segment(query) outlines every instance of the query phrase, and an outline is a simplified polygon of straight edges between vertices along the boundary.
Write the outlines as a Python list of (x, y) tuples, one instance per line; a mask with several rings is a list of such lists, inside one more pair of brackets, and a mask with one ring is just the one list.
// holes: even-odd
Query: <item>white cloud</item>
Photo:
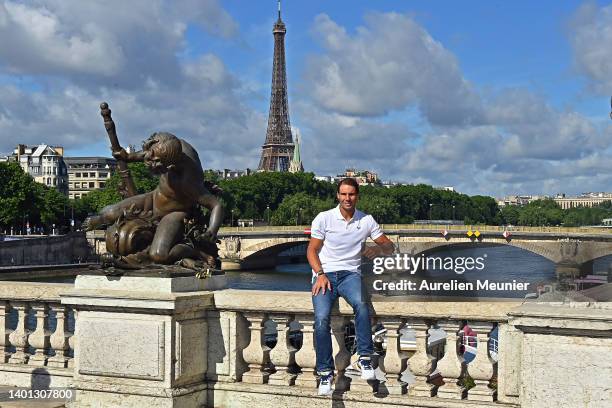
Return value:
[(347, 115), (372, 116), (383, 115), (393, 110), (402, 110), (412, 104), (417, 104), (432, 124), (450, 125), (480, 122), (480, 102), (471, 85), (462, 76), (456, 58), (411, 18), (405, 15), (394, 13), (370, 13), (365, 16), (365, 26), (358, 27), (354, 35), (349, 35), (346, 30), (324, 14), (317, 16), (312, 29), (324, 49), (324, 54), (311, 57), (305, 74), (312, 84), (312, 97), (321, 107)]
[[(135, 0), (128, 2), (89, 2), (64, 0), (22, 3), (7, 1), (0, 4), (0, 71), (9, 85), (0, 85), (0, 152), (10, 152), (17, 143), (37, 144), (43, 142), (65, 146), (69, 151), (82, 150), (88, 146), (109, 145), (99, 112), (99, 102), (108, 101), (113, 112), (121, 143), (138, 145), (154, 131), (169, 131), (189, 141), (198, 149), (204, 166), (218, 168), (256, 166), (259, 158), (259, 148), (265, 134), (265, 116), (242, 103), (243, 85), (230, 71), (219, 57), (209, 53), (182, 61), (178, 57), (186, 48), (186, 29), (189, 24), (197, 24), (212, 34), (226, 39), (238, 36), (238, 25), (216, 0), (172, 2)], [(20, 84), (15, 73), (32, 79), (33, 86)], [(105, 148), (100, 154), (110, 154)]]
[(589, 80), (593, 89), (597, 92), (609, 95), (612, 90), (612, 41), (612, 4), (601, 8), (594, 2), (589, 2), (582, 5), (577, 11), (570, 26), (570, 39), (573, 49), (576, 66)]
[[(366, 15), (365, 25), (351, 33), (325, 15), (317, 16), (312, 31), (324, 49), (320, 55), (312, 55), (304, 73), (305, 89), (310, 90), (313, 107), (299, 110), (303, 120), (316, 124), (311, 130), (316, 139), (304, 149), (306, 164), (312, 156), (316, 170), (340, 169), (352, 159), (361, 167), (375, 169), (386, 179), (455, 186), (461, 191), (486, 194), (579, 192), (590, 189), (605, 189), (612, 177), (610, 171), (612, 128), (608, 123), (598, 123), (571, 109), (561, 110), (553, 107), (544, 97), (530, 90), (516, 88), (480, 89), (465, 80), (455, 56), (410, 17), (394, 13)], [(426, 123), (420, 134), (410, 131), (409, 126), (393, 122), (416, 105)], [(341, 164), (334, 156), (345, 159)]]

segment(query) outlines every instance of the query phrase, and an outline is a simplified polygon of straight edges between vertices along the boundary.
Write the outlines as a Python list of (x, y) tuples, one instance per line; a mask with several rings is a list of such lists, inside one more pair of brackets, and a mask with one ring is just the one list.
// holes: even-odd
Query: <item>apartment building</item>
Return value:
[(107, 182), (116, 166), (116, 160), (111, 158), (97, 157), (66, 157), (65, 160), (68, 170), (68, 196), (72, 199), (78, 199), (83, 197), (93, 190), (104, 188)]
[(30, 146), (19, 143), (11, 156), (7, 159), (17, 162), (25, 172), (31, 175), (36, 182), (43, 184), (49, 187), (53, 187), (64, 194), (68, 194), (68, 177), (66, 165), (63, 158), (64, 150), (62, 146), (52, 146), (45, 144)]

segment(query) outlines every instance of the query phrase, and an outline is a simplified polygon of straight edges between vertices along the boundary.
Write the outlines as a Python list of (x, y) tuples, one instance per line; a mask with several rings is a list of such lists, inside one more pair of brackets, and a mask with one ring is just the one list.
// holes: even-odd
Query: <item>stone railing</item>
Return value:
[(63, 284), (2, 282), (0, 286), (0, 385), (29, 387), (71, 387), (78, 392), (70, 407), (110, 406), (117, 407), (190, 407), (292, 406), (402, 407), (513, 407), (534, 408), (542, 406), (604, 408), (612, 398), (609, 379), (612, 375), (612, 303), (418, 302), (377, 299), (372, 300), (378, 381), (364, 382), (353, 367), (351, 309), (342, 299), (332, 312), (333, 351), (337, 374), (336, 389), (331, 397), (318, 397), (315, 371), (314, 322), (310, 293), (301, 292), (214, 290), (213, 282), (187, 277), (160, 277), (79, 276), (74, 286)]
[(74, 312), (60, 302), (60, 294), (72, 288), (71, 284), (3, 282), (0, 286), (0, 384), (6, 384), (31, 387), (35, 384), (57, 387), (67, 386), (73, 372), (74, 336)]
[[(334, 398), (372, 403), (386, 401), (392, 405), (461, 407), (468, 401), (476, 406), (511, 406), (518, 402), (518, 378), (511, 378), (518, 373), (517, 362), (505, 346), (510, 345), (508, 321), (508, 313), (521, 304), (512, 302), (463, 303), (459, 302), (395, 302), (382, 299), (372, 302), (374, 311), (373, 322), (382, 334), (375, 337), (375, 343), (382, 352), (378, 362), (377, 379), (382, 381), (369, 383), (360, 379), (353, 367), (356, 357), (347, 347), (346, 335), (351, 333), (350, 319), (354, 315), (350, 306), (341, 300), (331, 319), (333, 351), (337, 374)], [(218, 381), (214, 386), (214, 405), (233, 406), (246, 397), (254, 401), (261, 395), (274, 395), (275, 401), (285, 400), (283, 407), (297, 405), (300, 398), (316, 398), (317, 379), (315, 375), (314, 320), (310, 295), (302, 292), (281, 292), (224, 290), (215, 294), (216, 315), (209, 315), (209, 339), (217, 338), (225, 340), (209, 351), (209, 379)], [(220, 350), (236, 352), (217, 360)], [(210, 332), (212, 327), (218, 327), (219, 333)], [(217, 324), (210, 323), (215, 317), (219, 319)]]

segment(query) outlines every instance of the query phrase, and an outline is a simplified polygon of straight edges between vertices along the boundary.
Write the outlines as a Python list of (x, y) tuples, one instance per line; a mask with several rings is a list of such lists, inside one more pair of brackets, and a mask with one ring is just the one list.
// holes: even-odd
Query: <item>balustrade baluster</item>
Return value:
[(302, 373), (296, 378), (295, 383), (296, 385), (308, 388), (316, 388), (317, 382), (315, 375), (316, 359), (316, 355), (314, 347), (314, 318), (312, 314), (297, 315), (297, 319), (303, 326), (302, 332), (303, 336), (302, 347), (295, 353), (295, 362), (301, 367)]
[[(67, 367), (70, 368), (74, 366), (74, 357), (76, 338), (75, 334), (76, 328), (76, 323), (78, 311), (71, 308), (66, 308), (66, 324), (67, 332), (66, 332), (68, 344), (68, 356)], [(72, 315), (72, 325), (67, 323)]]
[(439, 370), (445, 384), (438, 388), (437, 393), (438, 397), (450, 399), (461, 399), (465, 398), (465, 387), (459, 385), (458, 381), (462, 373), (463, 365), (462, 360), (458, 353), (458, 332), (460, 328), (460, 323), (456, 321), (445, 321), (440, 324), (440, 328), (444, 330), (446, 334), (445, 352), (443, 358), (437, 362), (437, 369)]
[(406, 384), (401, 380), (401, 376), (406, 367), (406, 357), (403, 357), (400, 346), (400, 339), (401, 335), (400, 330), (404, 323), (403, 319), (393, 318), (382, 319), (382, 323), (387, 330), (386, 335), (386, 350), (384, 358), (379, 359), (379, 367), (385, 372), (386, 376), (385, 386), (390, 394), (399, 395), (406, 393)]
[(0, 301), (0, 362), (3, 363), (7, 362), (10, 355), (8, 351), (10, 344), (9, 338), (9, 334), (6, 317), (10, 311), (10, 307), (6, 301)]
[(470, 326), (477, 334), (477, 350), (476, 357), (467, 365), (467, 371), (474, 381), (475, 385), (472, 389), (468, 390), (467, 399), (479, 401), (493, 401), (495, 397), (495, 390), (489, 387), (489, 383), (494, 373), (494, 362), (490, 359), (488, 347), (489, 335), (492, 330), (493, 323), (489, 322), (471, 322)]
[(56, 328), (50, 338), (50, 347), (54, 350), (55, 355), (48, 358), (48, 366), (53, 367), (59, 367), (63, 368), (67, 367), (68, 357), (68, 347), (69, 349), (67, 334), (67, 323), (66, 319), (67, 315), (67, 311), (66, 307), (60, 304), (51, 304), (50, 308), (56, 316)]
[(10, 342), (15, 346), (16, 350), (11, 356), (8, 363), (23, 364), (27, 363), (30, 356), (26, 351), (28, 346), (28, 338), (29, 334), (26, 327), (26, 318), (29, 305), (25, 302), (18, 301), (10, 303), (13, 309), (17, 310), (18, 316), (18, 320), (16, 329), (10, 333), (9, 338)]
[(296, 375), (289, 372), (289, 366), (295, 363), (295, 349), (291, 346), (289, 337), (290, 333), (290, 325), (291, 317), (287, 315), (272, 315), (271, 318), (277, 325), (277, 342), (275, 346), (270, 352), (270, 361), (275, 365), (276, 372), (270, 375), (267, 383), (275, 385), (294, 385)]
[(416, 344), (416, 350), (409, 360), (409, 368), (415, 377), (416, 382), (409, 387), (408, 394), (412, 396), (431, 397), (433, 394), (434, 385), (427, 382), (428, 376), (433, 372), (433, 362), (434, 358), (429, 354), (427, 346), (429, 323), (422, 319), (414, 319), (409, 322), (415, 332)]
[(245, 312), (244, 316), (249, 323), (250, 337), (250, 344), (242, 351), (243, 359), (248, 365), (248, 370), (242, 376), (242, 381), (248, 383), (262, 384), (268, 382), (269, 373), (262, 371), (262, 368), (267, 361), (269, 355), (269, 351), (265, 349), (262, 332), (264, 322), (266, 318), (266, 314), (257, 312)]
[(332, 348), (336, 372), (336, 383), (335, 390), (342, 391), (348, 389), (350, 382), (345, 373), (346, 369), (350, 364), (351, 353), (347, 350), (345, 342), (345, 329), (348, 322), (347, 317), (332, 315), (330, 324), (332, 332)]
[(28, 340), (31, 347), (34, 348), (35, 352), (29, 359), (29, 363), (36, 366), (44, 366), (46, 362), (47, 356), (45, 353), (49, 348), (49, 336), (46, 332), (45, 327), (45, 322), (48, 316), (47, 309), (47, 305), (43, 303), (34, 303), (31, 307), (35, 314), (36, 320), (36, 329), (30, 335)]

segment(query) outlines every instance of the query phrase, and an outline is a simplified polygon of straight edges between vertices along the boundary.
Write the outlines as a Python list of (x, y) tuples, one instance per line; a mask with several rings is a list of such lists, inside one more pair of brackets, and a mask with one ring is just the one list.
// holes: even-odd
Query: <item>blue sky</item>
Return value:
[[(612, 4), (602, 1), (469, 1), (293, 1), (283, 1), (283, 19), (287, 25), (286, 45), (291, 123), (303, 136), (302, 156), (306, 170), (328, 175), (339, 174), (346, 166), (373, 169), (384, 179), (455, 186), (460, 192), (496, 195), (597, 191), (612, 191), (612, 122), (609, 117), (612, 77)], [(0, 1), (0, 87), (0, 152), (9, 152), (17, 142), (65, 145), (68, 155), (108, 155), (108, 143), (98, 111), (98, 103), (106, 99), (113, 110), (122, 143), (139, 145), (152, 131), (167, 130), (194, 143), (206, 168), (256, 168), (264, 139), (269, 99), (273, 44), (271, 29), (276, 16), (276, 1), (201, 0), (109, 2), (102, 4), (72, 0)]]

